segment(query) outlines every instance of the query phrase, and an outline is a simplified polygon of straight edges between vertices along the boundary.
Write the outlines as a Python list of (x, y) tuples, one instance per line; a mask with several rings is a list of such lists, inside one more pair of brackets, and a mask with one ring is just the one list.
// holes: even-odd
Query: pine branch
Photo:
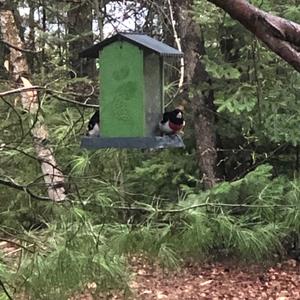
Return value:
[(203, 203), (195, 205), (194, 205), (187, 207), (176, 209), (170, 209), (168, 210), (152, 208), (138, 207), (115, 206), (103, 206), (104, 208), (108, 208), (112, 209), (121, 210), (136, 211), (154, 213), (162, 214), (175, 213), (181, 213), (189, 210), (206, 207), (210, 207), (214, 208), (218, 207), (239, 208), (290, 208), (299, 209), (300, 211), (300, 207), (296, 205), (276, 205), (278, 204), (270, 205), (264, 205), (240, 204), (220, 203)]

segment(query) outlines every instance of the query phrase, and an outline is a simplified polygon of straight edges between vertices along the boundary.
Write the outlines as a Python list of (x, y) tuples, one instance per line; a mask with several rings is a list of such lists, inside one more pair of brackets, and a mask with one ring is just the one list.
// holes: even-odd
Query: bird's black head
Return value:
[(183, 111), (177, 108), (177, 109), (174, 110), (169, 113), (169, 117), (170, 121), (176, 124), (182, 124), (184, 120), (183, 113)]

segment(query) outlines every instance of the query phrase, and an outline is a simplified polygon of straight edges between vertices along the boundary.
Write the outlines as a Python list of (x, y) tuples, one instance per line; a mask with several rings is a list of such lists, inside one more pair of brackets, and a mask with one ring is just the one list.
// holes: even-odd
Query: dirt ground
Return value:
[[(139, 300), (152, 300), (156, 299), (177, 300), (210, 299), (214, 300), (229, 299), (235, 300), (242, 299), (253, 299), (284, 300), (288, 299), (295, 300), (300, 299), (300, 264), (294, 260), (288, 260), (283, 263), (270, 267), (264, 267), (256, 265), (238, 267), (228, 263), (208, 264), (193, 264), (187, 265), (179, 270), (172, 272), (167, 272), (156, 266), (144, 264), (140, 261), (133, 263), (134, 276), (130, 285), (133, 293), (128, 299)], [(75, 299), (87, 300), (98, 299), (126, 299), (125, 295), (115, 294), (109, 294), (100, 296), (84, 294), (79, 297)]]

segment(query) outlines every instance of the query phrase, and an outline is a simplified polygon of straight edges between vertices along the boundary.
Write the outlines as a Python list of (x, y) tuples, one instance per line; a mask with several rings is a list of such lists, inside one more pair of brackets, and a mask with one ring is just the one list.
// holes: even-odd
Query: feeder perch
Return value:
[(164, 94), (163, 90), (164, 72), (163, 68), (165, 59), (174, 57), (177, 58), (183, 55), (180, 51), (150, 37), (144, 34), (130, 33), (118, 33), (112, 37), (90, 47), (80, 53), (80, 57), (99, 59), (100, 73), (100, 97), (99, 101), (100, 115), (100, 137), (91, 137), (87, 136), (82, 138), (81, 147), (90, 149), (105, 148), (151, 148), (184, 147), (181, 137), (177, 135), (171, 136), (158, 136), (158, 124), (162, 116), (164, 109)]

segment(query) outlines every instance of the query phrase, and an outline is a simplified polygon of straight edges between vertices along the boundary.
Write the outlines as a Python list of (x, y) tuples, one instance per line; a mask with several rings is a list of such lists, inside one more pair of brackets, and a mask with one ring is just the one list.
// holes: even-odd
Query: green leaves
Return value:
[(225, 63), (221, 64), (219, 64), (206, 56), (204, 58), (205, 65), (206, 63), (206, 68), (207, 72), (209, 72), (212, 77), (218, 79), (224, 79), (222, 80), (229, 79), (239, 79), (241, 74), (238, 69), (235, 68), (229, 64)]
[(257, 103), (257, 99), (255, 95), (255, 88), (252, 86), (245, 84), (238, 88), (236, 92), (232, 94), (232, 95), (222, 99), (221, 97), (217, 99), (216, 104), (220, 105), (219, 106), (217, 110), (219, 112), (225, 111), (227, 110), (231, 113), (238, 115), (242, 114), (243, 113), (251, 112), (253, 110)]

